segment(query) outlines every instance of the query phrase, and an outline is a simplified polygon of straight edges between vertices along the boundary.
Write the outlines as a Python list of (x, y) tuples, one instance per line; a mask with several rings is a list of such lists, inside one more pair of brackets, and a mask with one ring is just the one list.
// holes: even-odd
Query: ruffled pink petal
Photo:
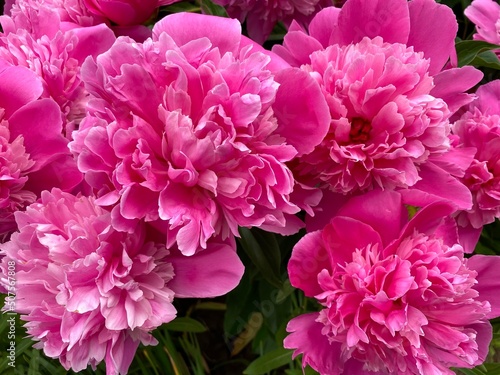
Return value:
[(451, 113), (455, 112), (461, 107), (469, 103), (474, 100), (474, 96), (465, 92), (475, 86), (483, 77), (483, 73), (477, 69), (471, 66), (464, 66), (466, 67), (448, 69), (438, 73), (434, 77), (434, 83), (435, 85), (430, 92), (431, 95), (443, 99), (447, 104)]
[(238, 285), (244, 271), (244, 267), (238, 256), (233, 248), (226, 244), (218, 244), (208, 243), (206, 249), (197, 253), (192, 256), (184, 256), (179, 253), (172, 253), (168, 260), (173, 264), (175, 275), (168, 285), (175, 293), (175, 297), (190, 298), (200, 298), (220, 296), (227, 293)]
[(291, 333), (284, 340), (284, 347), (287, 349), (294, 349), (293, 358), (303, 353), (302, 362), (304, 368), (308, 364), (314, 369), (323, 374), (336, 375), (340, 374), (337, 362), (340, 360), (340, 344), (330, 344), (326, 336), (321, 333), (324, 324), (316, 322), (319, 313), (310, 313), (301, 315), (291, 320), (287, 326), (287, 331)]
[(478, 243), (483, 227), (475, 228), (470, 224), (465, 227), (461, 226), (457, 226), (460, 245), (463, 247), (465, 253), (469, 254), (474, 252), (475, 248)]
[(233, 19), (190, 13), (176, 13), (165, 17), (155, 24), (153, 28), (153, 39), (157, 39), (162, 32), (165, 32), (173, 38), (177, 45), (183, 45), (193, 40), (201, 38), (209, 38), (213, 47), (218, 47), (221, 54), (228, 52), (237, 53), (240, 45), (241, 33), (241, 25), (237, 20)]
[(479, 292), (479, 296), (477, 299), (480, 301), (488, 301), (491, 306), (491, 311), (487, 316), (488, 319), (493, 319), (500, 316), (500, 278), (497, 276), (500, 268), (500, 256), (475, 255), (467, 260), (468, 267), (474, 270), (478, 273), (475, 279), (479, 282), (473, 287)]
[(437, 74), (441, 70), (452, 54), (455, 53), (454, 41), (458, 30), (458, 25), (454, 14), (450, 7), (436, 3), (434, 0), (414, 0), (408, 3), (410, 15), (411, 28), (407, 45), (414, 46), (415, 50), (424, 52), (425, 57), (430, 59), (430, 66), (429, 71), (431, 75)]
[(338, 22), (341, 35), (340, 43), (344, 44), (359, 43), (365, 36), (372, 38), (379, 36), (383, 38), (384, 42), (406, 44), (410, 31), (410, 21), (407, 0), (348, 0), (342, 8), (338, 18)]
[(315, 296), (323, 291), (318, 283), (318, 275), (322, 269), (330, 270), (329, 256), (324, 246), (321, 231), (315, 231), (304, 236), (296, 245), (293, 250), (288, 266), (288, 272), (291, 284), (295, 287), (303, 290), (306, 296), (311, 297)]
[[(298, 150), (298, 156), (311, 152), (324, 138), (329, 128), (330, 122), (330, 116), (328, 106), (319, 86), (315, 80), (307, 73), (297, 68), (292, 68), (281, 71), (277, 74), (275, 80), (281, 84), (276, 95), (276, 99), (273, 108), (278, 121), (277, 133), (286, 138), (287, 143), (292, 145)], [(299, 96), (296, 94), (299, 90), (303, 94)]]
[(0, 82), (3, 82), (0, 86), (0, 108), (5, 109), (5, 115), (8, 119), (13, 113), (26, 104), (39, 98), (43, 91), (42, 81), (37, 77), (35, 73), (28, 69), (18, 66), (5, 66), (0, 72)]

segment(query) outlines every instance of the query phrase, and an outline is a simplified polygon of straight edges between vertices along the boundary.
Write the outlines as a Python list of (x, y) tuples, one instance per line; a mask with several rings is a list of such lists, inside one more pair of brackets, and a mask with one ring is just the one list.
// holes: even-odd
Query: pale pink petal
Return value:
[[(227, 52), (235, 53), (239, 50), (241, 35), (241, 25), (237, 20), (233, 19), (190, 13), (174, 13), (163, 18), (153, 26), (153, 37), (157, 39), (162, 32), (166, 32), (170, 36), (171, 36), (178, 45), (182, 45), (199, 38), (209, 38), (213, 47), (218, 47), (222, 55)], [(187, 29), (185, 25), (191, 25)]]

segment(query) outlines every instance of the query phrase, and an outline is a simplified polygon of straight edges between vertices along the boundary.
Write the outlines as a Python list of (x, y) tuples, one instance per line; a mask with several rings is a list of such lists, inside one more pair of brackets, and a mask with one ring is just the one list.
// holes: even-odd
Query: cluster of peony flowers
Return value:
[[(7, 288), (9, 263), (16, 262), (16, 309), (36, 347), (74, 372), (105, 362), (108, 375), (126, 374), (139, 344), (155, 345), (154, 330), (176, 318), (175, 299), (222, 296), (237, 286), (245, 269), (236, 252), (240, 228), (257, 228), (282, 235), (292, 235), (305, 228), (306, 234), (294, 247), (288, 267), (291, 284), (316, 300), (320, 309), (291, 319), (283, 345), (322, 375), (420, 374), (449, 375), (452, 367), (472, 368), (484, 362), (492, 336), (491, 318), (500, 317), (500, 301), (493, 291), (500, 286), (493, 273), (500, 257), (472, 255), (483, 226), (500, 217), (500, 81), (491, 82), (470, 93), (484, 75), (472, 66), (458, 67), (454, 41), (459, 27), (451, 8), (431, 0), (353, 0), (330, 2), (321, 0), (219, 1), (235, 19), (190, 13), (173, 13), (153, 23), (158, 8), (175, 1), (18, 0), (6, 2), (0, 35), (0, 250), (1, 288)], [(498, 43), (498, 13), (488, 0), (475, 0), (465, 14), (478, 25), (478, 39)], [(268, 51), (261, 46), (278, 20), (289, 27), (283, 41)], [(250, 39), (241, 32), (244, 19)]]

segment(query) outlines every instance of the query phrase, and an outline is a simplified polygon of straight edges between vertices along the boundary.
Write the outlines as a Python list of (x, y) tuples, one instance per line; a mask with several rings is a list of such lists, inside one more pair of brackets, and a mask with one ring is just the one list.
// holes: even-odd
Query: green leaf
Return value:
[(252, 230), (245, 228), (240, 228), (239, 230), (241, 238), (239, 240), (240, 244), (245, 252), (266, 280), (271, 284), (277, 288), (282, 288), (282, 283), (280, 277), (280, 264), (281, 258), (279, 246), (274, 234), (263, 231), (255, 228)]
[(458, 66), (461, 67), (465, 65), (470, 65), (478, 56), (481, 53), (495, 49), (500, 49), (500, 46), (482, 41), (472, 40), (467, 40), (465, 41), (460, 41), (455, 44), (458, 60)]
[(494, 52), (490, 51), (486, 51), (481, 53), (480, 53), (471, 61), (470, 65), (477, 67), (485, 67), (500, 70), (500, 61), (498, 57)]
[(207, 331), (207, 328), (200, 322), (192, 318), (188, 317), (179, 317), (171, 322), (165, 325), (165, 328), (170, 331), (188, 332), (199, 333)]
[(200, 2), (201, 9), (204, 14), (212, 15), (224, 17), (228, 17), (225, 8), (219, 5), (215, 4), (209, 0), (201, 0), (201, 4)]
[(253, 361), (244, 371), (243, 374), (248, 375), (258, 375), (265, 374), (274, 369), (278, 368), (292, 361), (292, 351), (282, 348), (277, 349), (267, 353)]

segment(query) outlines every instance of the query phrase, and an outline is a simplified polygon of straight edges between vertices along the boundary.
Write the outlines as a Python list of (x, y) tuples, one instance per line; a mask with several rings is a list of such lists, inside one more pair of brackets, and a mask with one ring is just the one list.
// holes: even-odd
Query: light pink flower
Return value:
[(62, 123), (59, 108), (52, 99), (39, 99), (43, 92), (41, 80), (29, 69), (22, 67), (11, 66), (4, 60), (0, 58), (0, 79), (2, 83), (0, 90), (0, 237), (2, 241), (15, 229), (14, 212), (21, 210), (26, 206), (34, 201), (43, 189), (50, 188), (54, 186), (67, 190), (74, 188), (82, 179), (82, 174), (76, 169), (76, 164), (67, 147), (68, 141), (62, 136)]
[(500, 299), (491, 293), (500, 285), (493, 269), (500, 265), (500, 257), (477, 256), (465, 260), (463, 249), (458, 243), (454, 221), (448, 216), (455, 210), (449, 204), (437, 202), (424, 207), (410, 220), (399, 194), (395, 192), (372, 191), (362, 196), (353, 198), (337, 211), (324, 229), (307, 234), (294, 248), (288, 269), (292, 285), (303, 290), (307, 296), (316, 298), (322, 307), (321, 312), (302, 315), (290, 321), (287, 330), (291, 333), (284, 341), (285, 348), (295, 349), (294, 355), (303, 354), (303, 366), (308, 364), (321, 374), (354, 374), (359, 375), (388, 374), (453, 375), (452, 367), (474, 367), (485, 360), (492, 335), (491, 325), (488, 320), (500, 315)]
[(464, 227), (471, 226), (479, 231), (483, 225), (493, 222), (496, 218), (500, 218), (500, 108), (499, 104), (500, 98), (500, 81), (496, 80), (481, 86), (476, 92), (478, 99), (469, 106), (468, 111), (463, 114), (460, 119), (453, 124), (453, 132), (458, 138), (457, 147), (471, 147), (476, 150), (473, 161), (462, 180), (467, 187), (471, 190), (473, 198), (473, 206), (471, 210), (461, 212), (457, 218), (459, 224)]
[[(320, 11), (310, 23), (308, 33), (297, 24), (291, 26), (282, 46), (275, 46), (273, 50), (291, 64), (309, 73), (320, 84), (330, 109), (331, 122), (329, 132), (320, 145), (311, 153), (300, 158), (293, 166), (299, 180), (312, 184), (319, 184), (338, 193), (353, 193), (377, 188), (388, 189), (405, 189), (415, 204), (421, 205), (449, 197), (449, 188), (454, 190), (454, 203), (460, 207), (470, 207), (470, 193), (456, 179), (470, 163), (471, 155), (446, 155), (450, 149), (450, 130), (449, 117), (461, 106), (471, 101), (472, 96), (463, 92), (481, 80), (482, 73), (471, 67), (441, 71), (448, 60), (454, 57), (454, 39), (458, 28), (452, 10), (431, 0), (393, 0), (375, 1), (348, 0), (341, 9), (331, 7)], [(459, 165), (452, 170), (448, 167), (450, 159), (456, 159)], [(448, 185), (445, 192), (442, 184)]]
[(464, 11), (464, 13), (476, 26), (477, 33), (472, 36), (476, 40), (480, 40), (495, 44), (500, 44), (500, 6), (495, 0), (474, 0)]
[(96, 205), (93, 198), (76, 196), (54, 189), (42, 193), (41, 200), (27, 207), (26, 211), (15, 213), (19, 231), (14, 233), (10, 241), (1, 245), (3, 283), (7, 283), (8, 262), (16, 262), (16, 310), (24, 321), (29, 335), (38, 342), (35, 347), (43, 350), (47, 356), (58, 359), (66, 369), (83, 370), (90, 364), (94, 369), (99, 362), (105, 360), (108, 374), (125, 374), (139, 344), (150, 345), (157, 342), (148, 332), (175, 318), (176, 311), (172, 304), (174, 296), (189, 297), (211, 297), (226, 293), (237, 285), (243, 273), (243, 267), (231, 245), (212, 242), (201, 256), (183, 257), (177, 249), (167, 250), (164, 245), (152, 241), (154, 231), (140, 222), (132, 234), (117, 231), (112, 227), (110, 213)]
[(294, 190), (294, 178), (286, 163), (296, 155), (311, 151), (324, 135), (328, 125), (327, 108), (318, 85), (305, 73), (298, 69), (280, 70), (275, 77), (273, 70), (288, 66), (278, 58), (273, 59), (258, 46), (242, 36), (238, 21), (218, 17), (180, 13), (163, 18), (153, 29), (154, 38), (141, 45), (121, 37), (108, 52), (85, 62), (82, 73), (87, 88), (95, 98), (89, 103), (90, 115), (83, 121), (70, 146), (77, 156), (80, 170), (86, 173), (86, 181), (97, 190), (99, 204), (116, 205), (113, 209), (114, 224), (126, 231), (129, 224), (141, 219), (168, 223), (168, 246), (175, 242), (186, 256), (206, 246), (208, 239), (219, 234), (224, 238), (238, 234), (238, 226), (258, 226), (266, 230), (288, 233), (297, 231), (302, 223), (293, 215), (301, 209), (290, 198)]
[[(25, 30), (11, 18), (5, 16), (0, 19), (3, 31), (0, 35), (0, 57), (12, 64), (26, 67), (32, 70), (42, 79), (43, 87), (43, 97), (49, 97), (53, 99), (59, 104), (65, 129), (65, 135), (69, 138), (85, 114), (85, 107), (88, 100), (88, 95), (80, 78), (80, 67), (87, 56), (95, 56), (107, 50), (115, 40), (113, 32), (104, 24), (82, 28), (75, 28), (66, 32), (59, 30), (35, 37), (36, 33), (32, 34)], [(54, 23), (57, 27), (57, 18)]]
[(223, 0), (214, 0), (214, 3), (225, 7), (227, 12), (230, 17), (239, 19), (241, 23), (246, 22), (249, 37), (260, 44), (264, 43), (271, 33), (275, 25), (281, 21), (288, 25), (294, 20), (306, 26), (314, 14), (324, 7), (332, 5), (332, 2), (327, 0)]

